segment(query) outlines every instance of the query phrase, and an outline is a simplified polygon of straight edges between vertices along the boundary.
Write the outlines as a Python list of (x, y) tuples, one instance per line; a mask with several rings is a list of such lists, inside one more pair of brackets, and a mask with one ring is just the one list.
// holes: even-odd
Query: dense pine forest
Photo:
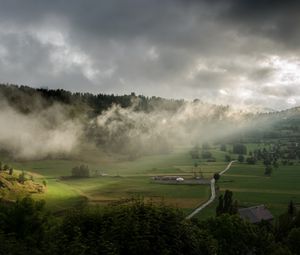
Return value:
[(140, 95), (136, 96), (134, 92), (129, 95), (115, 95), (83, 93), (76, 92), (74, 93), (61, 89), (34, 88), (24, 85), (4, 84), (0, 84), (0, 94), (9, 104), (22, 113), (27, 113), (35, 111), (43, 107), (49, 107), (55, 103), (59, 103), (75, 107), (80, 112), (85, 111), (91, 116), (95, 116), (108, 109), (115, 104), (125, 108), (133, 106), (136, 111), (140, 111), (149, 112), (157, 108), (162, 108), (169, 111), (176, 111), (179, 107), (183, 105), (184, 101), (182, 100), (165, 99), (158, 97), (147, 97)]
[(265, 222), (253, 224), (243, 220), (236, 215), (223, 214), (204, 220), (185, 220), (180, 210), (170, 208), (164, 205), (155, 205), (138, 200), (133, 201), (126, 205), (114, 205), (104, 208), (82, 208), (78, 210), (73, 210), (63, 215), (53, 215), (45, 210), (43, 201), (36, 202), (28, 197), (11, 204), (0, 204), (0, 211), (1, 219), (0, 232), (1, 254), (70, 254), (74, 255), (81, 254), (163, 254), (197, 254), (210, 255), (217, 254), (228, 255), (245, 254), (278, 255), (299, 254), (300, 222), (300, 214), (291, 202), (286, 211), (272, 224)]

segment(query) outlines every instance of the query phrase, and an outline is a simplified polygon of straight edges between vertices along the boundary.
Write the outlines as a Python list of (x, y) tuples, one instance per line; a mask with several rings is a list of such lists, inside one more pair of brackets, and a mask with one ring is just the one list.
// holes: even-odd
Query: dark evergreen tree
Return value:
[(268, 176), (270, 176), (272, 174), (272, 170), (273, 170), (271, 165), (267, 165), (265, 169), (265, 173), (264, 174)]
[(245, 159), (243, 155), (239, 155), (238, 157), (238, 161), (241, 163), (243, 163)]
[(247, 147), (243, 144), (234, 144), (233, 147), (233, 153), (238, 154), (246, 155), (247, 153)]

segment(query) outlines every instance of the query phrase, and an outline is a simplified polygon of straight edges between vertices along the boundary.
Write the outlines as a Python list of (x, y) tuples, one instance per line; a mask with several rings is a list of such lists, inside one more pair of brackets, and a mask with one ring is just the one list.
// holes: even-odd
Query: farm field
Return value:
[[(228, 172), (221, 177), (218, 183), (219, 189), (217, 195), (224, 194), (225, 190), (231, 190), (233, 193), (233, 199), (238, 201), (239, 207), (248, 207), (263, 204), (269, 209), (274, 216), (278, 216), (287, 210), (288, 203), (292, 200), (299, 209), (300, 203), (300, 188), (299, 184), (300, 176), (299, 166), (289, 166), (276, 170), (271, 177), (267, 177), (263, 176), (264, 170), (263, 166), (259, 166), (256, 171), (256, 175), (252, 175), (246, 171), (242, 173), (244, 169), (248, 169), (246, 164), (241, 165), (236, 162)], [(217, 198), (214, 202), (198, 214), (197, 217), (206, 218), (215, 215), (217, 205), (219, 204)], [(282, 173), (279, 171), (285, 171)]]
[[(156, 202), (163, 202), (169, 205), (183, 209), (187, 214), (209, 198), (210, 194), (210, 187), (207, 185), (186, 185), (162, 184), (154, 183), (151, 179), (152, 176), (162, 175), (179, 175), (185, 177), (193, 177), (193, 171), (197, 172), (201, 171), (203, 177), (210, 178), (216, 172), (223, 170), (226, 166), (227, 162), (221, 161), (221, 156), (224, 157), (223, 152), (213, 150), (211, 154), (219, 156), (219, 162), (206, 162), (199, 159), (195, 160), (191, 158), (188, 148), (178, 148), (173, 153), (150, 156), (145, 156), (132, 161), (125, 160), (121, 157), (102, 157), (101, 153), (99, 157), (95, 157), (98, 151), (87, 151), (85, 154), (81, 155), (81, 159), (71, 160), (64, 159), (56, 160), (42, 160), (18, 162), (9, 162), (14, 168), (24, 170), (28, 173), (34, 175), (35, 181), (41, 183), (45, 179), (47, 183), (47, 188), (45, 193), (32, 195), (36, 199), (44, 199), (49, 209), (58, 211), (85, 203), (103, 205), (131, 198), (142, 198)], [(70, 176), (72, 168), (81, 164), (88, 164), (91, 170), (99, 170), (106, 176), (101, 176), (90, 178), (60, 178), (63, 176)], [(198, 165), (195, 171), (195, 161)]]
[(270, 177), (264, 176), (264, 167), (262, 164), (250, 165), (244, 163), (242, 164), (236, 164), (226, 173), (221, 177), (219, 184), (221, 193), (227, 189), (232, 191), (235, 199), (239, 201), (241, 206), (251, 206), (259, 204), (265, 204), (271, 211), (274, 215), (278, 215), (287, 209), (287, 205), (291, 199), (296, 203), (299, 203), (300, 199), (300, 187), (299, 183), (300, 177), (300, 165), (298, 164), (291, 166), (281, 166), (277, 169), (274, 169)]
[[(169, 205), (183, 209), (187, 214), (210, 197), (210, 187), (206, 185), (189, 185), (159, 184), (152, 181), (151, 176), (177, 175), (188, 178), (201, 171), (203, 178), (211, 178), (214, 173), (223, 170), (228, 163), (224, 159), (226, 154), (230, 154), (233, 159), (238, 158), (236, 154), (221, 151), (216, 147), (209, 150), (217, 162), (208, 162), (204, 159), (192, 159), (188, 148), (179, 148), (168, 154), (146, 156), (130, 161), (115, 155), (105, 155), (98, 151), (92, 150), (86, 152), (76, 159), (42, 160), (18, 162), (8, 162), (15, 168), (33, 174), (35, 181), (42, 183), (46, 179), (47, 188), (45, 193), (32, 195), (36, 199), (46, 199), (48, 209), (58, 211), (83, 204), (99, 205), (103, 206), (121, 200), (125, 201), (131, 198), (141, 198), (155, 202), (163, 202)], [(280, 165), (279, 169), (275, 169), (270, 177), (264, 175), (264, 166), (261, 162), (254, 165), (236, 162), (221, 178), (218, 183), (219, 190), (217, 194), (222, 194), (227, 188), (233, 192), (233, 198), (238, 200), (240, 207), (246, 207), (264, 203), (274, 215), (278, 215), (285, 210), (290, 199), (299, 204), (300, 198), (300, 186), (298, 185), (300, 178), (299, 163), (295, 162), (294, 166), (286, 166)], [(89, 178), (60, 178), (64, 176), (70, 176), (72, 168), (81, 164), (88, 164), (91, 170), (99, 170), (106, 176), (101, 176)], [(205, 218), (214, 215), (217, 204), (217, 198), (213, 203), (199, 213), (198, 217)], [(248, 144), (248, 152), (262, 145)]]

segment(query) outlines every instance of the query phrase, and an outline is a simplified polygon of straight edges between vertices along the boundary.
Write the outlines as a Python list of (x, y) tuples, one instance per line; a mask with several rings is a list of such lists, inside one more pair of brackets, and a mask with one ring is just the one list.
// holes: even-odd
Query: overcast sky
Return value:
[(191, 99), (197, 98), (216, 103), (265, 107), (281, 109), (300, 105), (300, 1), (284, 0), (140, 0), (50, 0), (0, 0), (0, 81), (37, 87), (62, 88), (73, 91), (86, 91), (96, 93), (110, 93), (121, 94), (133, 92), (150, 96)]

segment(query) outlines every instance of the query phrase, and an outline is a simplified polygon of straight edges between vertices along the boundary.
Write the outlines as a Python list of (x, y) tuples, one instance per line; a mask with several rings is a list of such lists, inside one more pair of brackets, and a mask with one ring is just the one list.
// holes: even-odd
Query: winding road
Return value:
[[(210, 181), (211, 193), (211, 195), (208, 201), (207, 201), (203, 204), (197, 208), (190, 214), (185, 218), (188, 219), (189, 219), (196, 215), (198, 213), (205, 208), (214, 201), (215, 197), (216, 197), (215, 188), (215, 180), (213, 177)], [(225, 169), (218, 173), (221, 175), (223, 174), (228, 170), (229, 170), (231, 166), (235, 161), (231, 161), (227, 166)]]

